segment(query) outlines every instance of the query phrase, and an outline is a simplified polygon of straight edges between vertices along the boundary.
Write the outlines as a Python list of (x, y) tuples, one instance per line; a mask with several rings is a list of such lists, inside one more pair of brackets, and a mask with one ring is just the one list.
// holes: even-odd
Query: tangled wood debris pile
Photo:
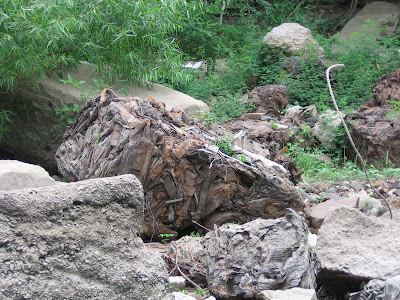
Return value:
[(215, 145), (216, 135), (199, 122), (187, 115), (180, 109), (165, 110), (164, 104), (153, 99), (143, 100), (132, 97), (120, 98), (111, 89), (107, 89), (95, 100), (90, 100), (83, 106), (74, 123), (65, 134), (63, 142), (57, 150), (56, 159), (60, 173), (72, 181), (101, 177), (106, 177), (130, 173), (136, 175), (143, 185), (145, 193), (145, 223), (141, 234), (153, 238), (163, 233), (177, 234), (180, 230), (193, 226), (193, 220), (209, 228), (228, 221), (246, 222), (257, 217), (274, 218), (283, 216), (286, 208), (302, 210), (303, 206), (300, 196), (289, 179), (289, 174), (282, 166), (253, 154), (246, 162), (228, 156)]

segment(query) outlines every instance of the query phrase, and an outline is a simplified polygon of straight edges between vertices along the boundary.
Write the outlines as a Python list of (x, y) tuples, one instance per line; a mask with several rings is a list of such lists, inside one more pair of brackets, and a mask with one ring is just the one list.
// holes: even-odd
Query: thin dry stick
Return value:
[(352, 15), (356, 9), (358, 2), (358, 0), (352, 0), (350, 8), (350, 15)]
[(190, 279), (187, 275), (183, 273), (183, 272), (180, 268), (178, 263), (179, 249), (180, 248), (176, 247), (177, 251), (175, 259), (175, 264), (177, 265), (175, 265), (177, 269), (184, 278), (191, 284), (198, 289), (201, 289), (201, 287)]
[(204, 226), (193, 220), (192, 221), (193, 223), (199, 226), (208, 231), (212, 231), (210, 229)]
[(330, 94), (333, 101), (334, 106), (339, 115), (340, 118), (350, 142), (355, 152), (357, 157), (361, 162), (363, 169), (364, 172), (368, 182), (373, 190), (386, 204), (389, 210), (390, 215), (390, 219), (392, 219), (392, 212), (389, 204), (383, 195), (382, 195), (375, 189), (370, 181), (366, 165), (353, 140), (346, 124), (339, 109), (332, 90), (330, 79), (330, 70), (337, 67), (342, 67), (345, 65), (343, 64), (336, 64), (329, 67), (326, 72), (327, 83), (329, 88)]
[(292, 14), (296, 12), (296, 11), (301, 5), (305, 0), (301, 0), (297, 5), (293, 11), (286, 17), (285, 22), (289, 21), (288, 20), (292, 15)]

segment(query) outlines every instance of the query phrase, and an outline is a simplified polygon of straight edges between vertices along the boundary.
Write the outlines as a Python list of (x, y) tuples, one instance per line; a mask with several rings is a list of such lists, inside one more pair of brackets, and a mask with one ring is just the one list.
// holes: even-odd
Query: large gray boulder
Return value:
[[(400, 6), (395, 4), (382, 1), (375, 1), (368, 4), (350, 20), (346, 24), (337, 36), (340, 39), (345, 41), (352, 40), (354, 34), (362, 34), (367, 32), (377, 34), (379, 30), (393, 26), (399, 21)], [(376, 26), (369, 26), (373, 24), (371, 23), (376, 23)]]
[(373, 279), (387, 279), (400, 274), (400, 262), (399, 258), (400, 248), (400, 238), (399, 238), (400, 226), (399, 217), (395, 211), (393, 220), (383, 217), (379, 218), (365, 215), (357, 210), (343, 206), (329, 213), (318, 232), (317, 255), (321, 265), (321, 269), (318, 278), (320, 284), (342, 293), (358, 290), (361, 282)]
[(319, 46), (316, 40), (312, 37), (311, 30), (297, 23), (284, 23), (276, 27), (275, 27), (269, 32), (266, 35), (263, 39), (263, 43), (271, 47), (279, 49), (285, 51), (291, 55), (306, 54), (311, 52), (314, 53), (318, 53), (322, 57), (324, 52), (323, 48)]
[(134, 175), (124, 175), (118, 177), (90, 180), (74, 183), (61, 183), (52, 186), (12, 191), (0, 191), (0, 268), (0, 299), (102, 299), (106, 300), (117, 299), (163, 299), (168, 281), (168, 277), (162, 260), (157, 253), (150, 253), (137, 236), (143, 221), (143, 189)]
[[(67, 126), (60, 120), (60, 116), (56, 114), (57, 109), (63, 108), (63, 105), (71, 106), (76, 103), (82, 106), (87, 98), (95, 99), (100, 94), (102, 87), (97, 87), (92, 78), (98, 78), (90, 64), (82, 62), (78, 65), (76, 70), (71, 70), (70, 74), (74, 81), (86, 81), (79, 89), (69, 84), (61, 83), (59, 74), (53, 74), (50, 78), (39, 81), (39, 89), (35, 89), (26, 85), (20, 85), (14, 93), (0, 93), (0, 107), (15, 112), (12, 116), (13, 122), (10, 126), (11, 131), (0, 144), (0, 150), (6, 151), (13, 154), (17, 159), (37, 163), (52, 172), (58, 172), (54, 156), (56, 150), (61, 141)], [(130, 86), (125, 86), (117, 82), (113, 86), (114, 91), (122, 97), (126, 94), (144, 99), (152, 97), (157, 101), (165, 103), (167, 109), (179, 107), (189, 114), (199, 114), (208, 110), (208, 106), (204, 103), (187, 95), (159, 84), (154, 84), (148, 87)], [(70, 117), (74, 117), (74, 113), (66, 112)], [(64, 74), (63, 79), (67, 79)]]
[(286, 217), (276, 219), (258, 219), (242, 225), (232, 224), (226, 224), (216, 229), (208, 234), (206, 266), (208, 270), (207, 275), (209, 290), (218, 297), (231, 299), (246, 298), (253, 298), (263, 290), (287, 289), (297, 287), (312, 289), (316, 288), (316, 276), (317, 270), (314, 253), (308, 244), (308, 229), (305, 218), (291, 209), (287, 209)]
[(46, 170), (39, 166), (26, 163), (15, 160), (0, 160), (0, 189), (5, 191), (26, 188), (30, 188), (43, 186), (52, 185), (56, 183), (54, 179), (50, 176)]

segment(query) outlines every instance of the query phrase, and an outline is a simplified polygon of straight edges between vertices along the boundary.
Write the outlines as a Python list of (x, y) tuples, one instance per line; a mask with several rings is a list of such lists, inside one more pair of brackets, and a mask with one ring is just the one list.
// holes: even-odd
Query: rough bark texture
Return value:
[(209, 234), (207, 264), (208, 271), (207, 278), (210, 290), (214, 294), (225, 299), (234, 299), (253, 298), (259, 293), (264, 290), (286, 289), (296, 287), (315, 289), (316, 285), (316, 273), (315, 256), (307, 241), (308, 229), (305, 218), (289, 208), (285, 217), (273, 220), (258, 219), (242, 225), (226, 224), (216, 229)]
[(244, 146), (243, 148), (263, 156), (280, 164), (290, 172), (290, 180), (295, 184), (301, 179), (301, 175), (305, 171), (302, 169), (298, 169), (293, 159), (285, 155), (282, 146), (286, 144), (293, 139), (291, 132), (295, 132), (298, 127), (290, 123), (291, 126), (283, 125), (282, 128), (272, 128), (270, 122), (266, 122), (255, 120), (238, 120), (230, 124), (225, 125), (225, 128), (227, 128), (234, 132), (238, 132), (245, 127), (249, 131), (249, 135), (245, 138)]
[(362, 291), (350, 294), (349, 300), (396, 300), (400, 299), (400, 275), (395, 277), (390, 278), (385, 281), (377, 279), (374, 279), (368, 282), (364, 287)]
[(242, 225), (232, 224), (225, 224), (220, 227), (216, 227), (203, 238), (196, 238), (186, 237), (170, 244), (168, 256), (169, 260), (169, 267), (173, 275), (182, 272), (191, 279), (204, 287), (209, 288), (212, 294), (223, 299), (242, 299), (247, 298), (254, 299), (262, 290), (283, 290), (296, 287), (300, 287), (313, 290), (316, 286), (316, 276), (318, 269), (315, 254), (308, 244), (308, 228), (305, 218), (291, 209), (287, 209), (285, 217), (273, 220), (257, 219)]
[(381, 106), (387, 103), (388, 100), (395, 101), (400, 101), (400, 68), (399, 71), (388, 74), (380, 79), (378, 81), (373, 91), (373, 95), (372, 106)]
[(208, 286), (206, 278), (207, 270), (206, 264), (207, 250), (207, 244), (208, 238), (185, 236), (178, 240), (170, 243), (168, 249), (168, 263), (170, 271), (170, 275), (174, 276), (177, 275), (182, 275), (182, 272), (197, 284), (206, 289)]
[(177, 233), (174, 231), (193, 225), (191, 221), (194, 220), (211, 225), (230, 220), (244, 222), (257, 217), (273, 218), (282, 216), (287, 207), (302, 210), (303, 204), (298, 193), (288, 178), (288, 174), (275, 166), (267, 167), (259, 162), (249, 165), (222, 154), (206, 144), (212, 144), (215, 139), (201, 124), (196, 123), (183, 112), (178, 110), (166, 111), (161, 104), (153, 100), (143, 101), (137, 98), (119, 98), (108, 89), (96, 100), (87, 102), (80, 112), (73, 126), (67, 131), (64, 141), (57, 151), (56, 158), (60, 172), (71, 180), (111, 176), (128, 173), (135, 174), (143, 184), (146, 201), (146, 213), (143, 235), (156, 237), (161, 233)]
[(289, 103), (289, 91), (284, 85), (280, 84), (273, 84), (275, 85), (270, 85), (255, 87), (251, 92), (253, 100), (258, 107), (258, 111), (264, 111), (270, 114), (275, 115), (280, 115), (280, 113)]
[[(385, 166), (391, 162), (393, 167), (400, 167), (400, 121), (393, 115), (388, 115), (391, 111), (390, 107), (386, 106), (382, 107), (373, 107), (353, 114), (349, 123), (351, 130), (352, 137), (362, 156), (366, 161), (368, 165), (373, 165), (378, 168)], [(355, 153), (349, 145), (348, 150), (349, 157), (355, 157)]]
[(158, 254), (149, 252), (138, 236), (143, 218), (143, 191), (140, 183), (132, 174), (113, 178), (95, 179), (74, 183), (11, 191), (0, 191), (0, 299), (9, 299), (152, 299), (157, 300), (162, 298), (166, 292), (168, 277), (162, 260)]
[[(381, 78), (377, 83), (373, 91), (373, 99), (367, 103), (368, 106), (362, 107), (361, 110), (349, 116), (351, 120), (349, 124), (351, 128), (354, 141), (364, 159), (366, 159), (367, 163), (379, 168), (387, 165), (390, 161), (393, 167), (400, 167), (400, 125), (398, 113), (393, 115), (387, 100), (400, 102), (400, 69), (399, 72), (391, 73)], [(349, 144), (348, 151), (350, 156), (355, 157), (355, 154)]]

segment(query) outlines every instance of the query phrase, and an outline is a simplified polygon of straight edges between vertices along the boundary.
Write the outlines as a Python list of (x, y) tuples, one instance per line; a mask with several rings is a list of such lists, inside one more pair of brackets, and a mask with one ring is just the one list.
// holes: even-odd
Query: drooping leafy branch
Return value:
[(102, 0), (0, 0), (0, 71), (0, 88), (11, 90), (15, 87), (15, 83), (20, 80), (34, 81), (38, 78), (48, 76), (52, 70), (72, 68), (79, 60), (90, 61), (95, 67), (96, 71), (103, 73), (110, 81), (117, 74), (129, 82), (138, 83), (167, 79), (172, 82), (182, 80), (182, 74), (180, 66), (180, 52), (173, 38), (180, 29), (181, 24), (191, 10), (187, 1), (177, 0), (144, 0), (140, 1), (120, 0), (116, 1)]

